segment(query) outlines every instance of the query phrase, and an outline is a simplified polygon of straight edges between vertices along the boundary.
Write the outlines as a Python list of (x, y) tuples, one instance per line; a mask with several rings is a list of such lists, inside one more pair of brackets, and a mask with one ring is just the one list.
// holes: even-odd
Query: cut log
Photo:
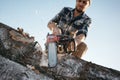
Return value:
[(52, 75), (56, 78), (60, 80), (62, 79), (60, 78), (67, 80), (120, 80), (120, 71), (119, 71), (109, 68), (99, 65), (89, 62), (88, 62), (84, 60), (82, 60), (71, 55), (67, 55), (69, 56), (63, 56), (61, 60), (59, 62), (55, 68), (46, 68), (45, 70), (47, 71), (44, 71)]
[(41, 45), (40, 47), (39, 43), (36, 42), (32, 39), (34, 38), (28, 37), (27, 37), (20, 32), (14, 29), (13, 28), (1, 23), (0, 24), (0, 55), (2, 55), (4, 57), (9, 58), (9, 59), (22, 64), (23, 65), (29, 64), (32, 65), (39, 65), (40, 63), (41, 56), (42, 52)]

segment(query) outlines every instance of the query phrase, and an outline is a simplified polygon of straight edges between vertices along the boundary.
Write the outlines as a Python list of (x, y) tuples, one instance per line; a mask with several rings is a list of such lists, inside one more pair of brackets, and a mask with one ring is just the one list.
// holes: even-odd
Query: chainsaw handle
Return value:
[[(76, 50), (75, 41), (74, 38), (71, 37), (71, 36), (68, 35), (54, 35), (54, 34), (50, 34), (48, 33), (48, 35), (47, 35), (47, 44), (49, 44), (49, 43), (57, 43), (57, 48), (59, 45), (62, 45), (63, 46), (63, 48), (66, 53), (71, 53), (71, 52), (74, 52)], [(68, 50), (69, 44), (72, 42), (73, 43), (73, 48), (71, 48)], [(73, 48), (74, 48), (74, 49)]]

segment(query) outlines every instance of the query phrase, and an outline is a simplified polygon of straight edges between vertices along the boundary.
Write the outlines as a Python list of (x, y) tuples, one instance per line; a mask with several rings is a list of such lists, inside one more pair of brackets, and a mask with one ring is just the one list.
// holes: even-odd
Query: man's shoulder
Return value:
[(64, 7), (63, 10), (68, 11), (72, 11), (74, 9), (70, 7)]
[(88, 24), (91, 24), (92, 20), (85, 12), (82, 17), (84, 18), (84, 22)]
[(91, 20), (91, 18), (85, 13), (84, 12), (83, 17), (86, 19)]

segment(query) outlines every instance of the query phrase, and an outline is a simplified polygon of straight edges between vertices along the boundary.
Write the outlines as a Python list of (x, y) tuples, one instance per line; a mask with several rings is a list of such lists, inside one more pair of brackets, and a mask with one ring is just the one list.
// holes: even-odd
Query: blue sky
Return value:
[[(88, 36), (85, 42), (86, 42), (88, 46), (88, 50), (87, 53), (81, 58), (87, 61), (92, 62), (97, 64), (102, 65), (106, 67), (112, 68), (120, 71), (120, 57), (120, 35), (119, 37), (120, 31), (120, 11), (119, 6), (120, 0), (92, 0), (92, 4), (88, 9), (86, 12), (92, 19), (92, 24), (89, 31)], [(75, 7), (75, 1), (77, 0), (0, 0), (0, 22), (1, 22), (10, 26), (16, 29), (17, 27), (21, 27), (23, 28), (25, 32), (29, 33), (31, 36), (35, 36), (35, 40), (39, 42), (43, 49), (44, 49), (44, 45), (46, 38), (47, 33), (50, 32), (47, 26), (48, 21), (52, 18), (64, 7)]]

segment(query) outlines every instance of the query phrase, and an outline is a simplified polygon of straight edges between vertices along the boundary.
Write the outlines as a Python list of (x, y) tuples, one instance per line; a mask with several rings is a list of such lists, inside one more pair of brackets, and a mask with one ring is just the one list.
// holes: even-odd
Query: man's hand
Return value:
[(75, 46), (74, 42), (70, 42), (68, 45), (68, 49), (67, 47), (68, 51), (74, 51), (75, 47)]
[(52, 29), (52, 33), (55, 35), (60, 35), (61, 34), (61, 30), (57, 27), (55, 27)]
[(49, 22), (48, 26), (52, 32), (52, 34), (56, 35), (60, 35), (61, 34), (61, 30), (58, 28), (54, 22), (50, 23)]

